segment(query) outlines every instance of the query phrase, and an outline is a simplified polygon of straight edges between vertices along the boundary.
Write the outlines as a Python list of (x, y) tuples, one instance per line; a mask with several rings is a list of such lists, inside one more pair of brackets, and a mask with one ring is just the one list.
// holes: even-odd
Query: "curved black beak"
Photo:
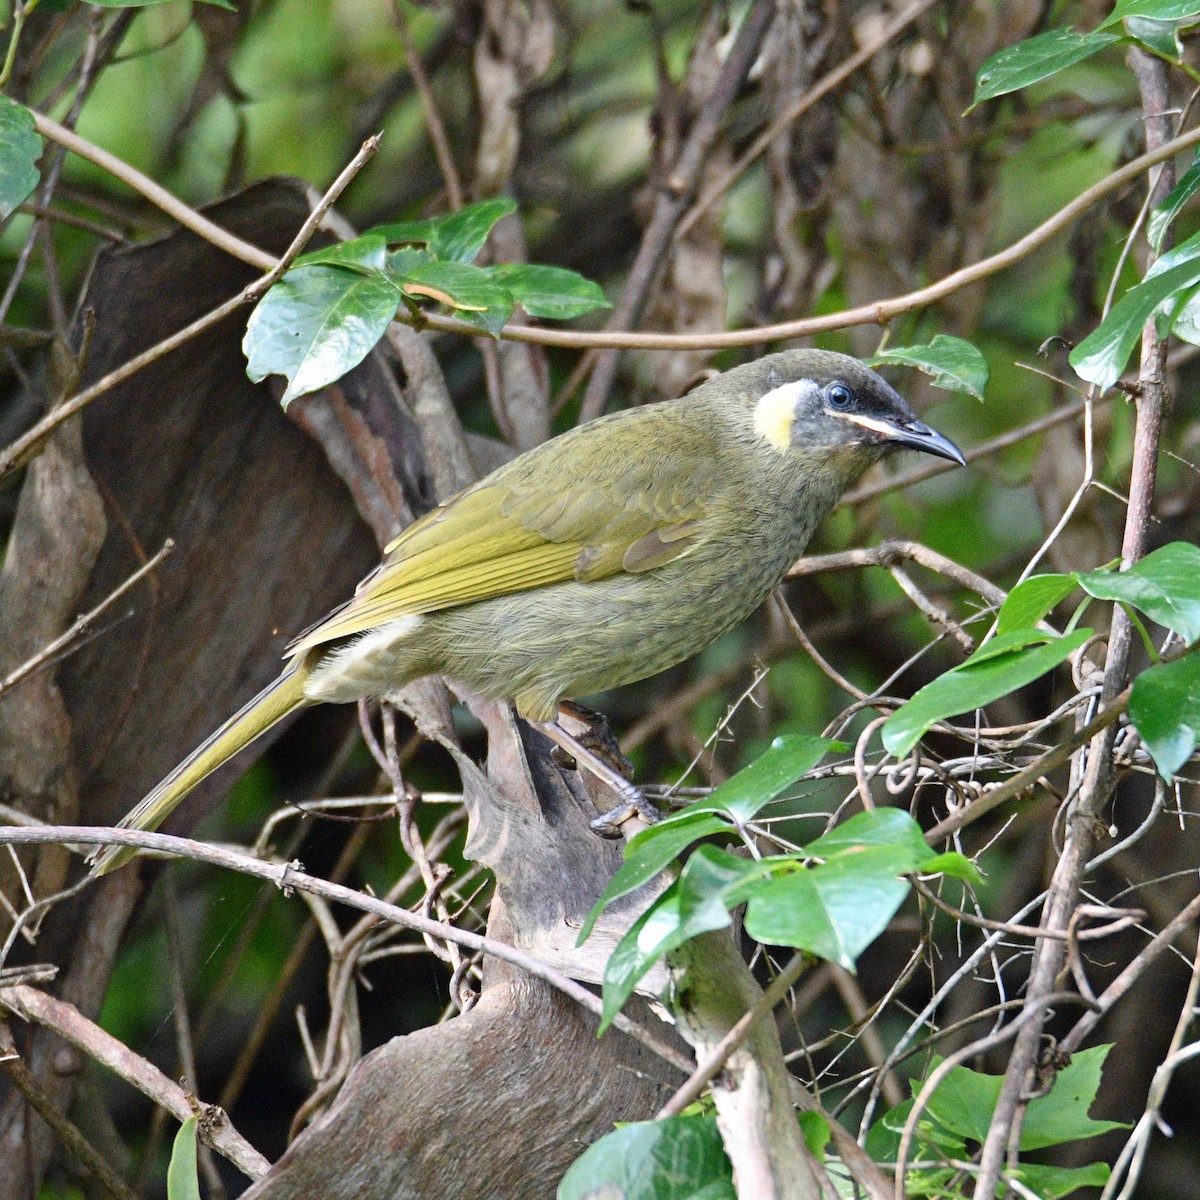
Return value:
[(949, 439), (918, 420), (909, 419), (902, 421), (888, 422), (889, 430), (885, 437), (890, 444), (926, 453), (949, 460), (960, 466), (966, 466), (966, 461), (962, 453)]

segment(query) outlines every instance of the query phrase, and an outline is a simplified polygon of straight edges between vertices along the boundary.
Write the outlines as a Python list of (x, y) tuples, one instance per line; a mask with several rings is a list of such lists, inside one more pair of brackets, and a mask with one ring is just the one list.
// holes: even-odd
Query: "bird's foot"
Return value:
[[(622, 828), (626, 823), (637, 819), (644, 824), (655, 824), (660, 818), (658, 811), (644, 796), (641, 790), (608, 759), (607, 753), (599, 753), (585, 744), (579, 736), (570, 732), (557, 722), (538, 722), (541, 730), (558, 746), (574, 759), (577, 769), (586, 770), (617, 794), (621, 803), (591, 822), (591, 827), (602, 836), (615, 838), (626, 836), (635, 831)], [(632, 767), (617, 750), (616, 754), (622, 767), (632, 775)], [(610, 733), (609, 742), (604, 745), (603, 751), (612, 749)], [(571, 713), (572, 718), (579, 719), (575, 713)]]
[[(633, 763), (621, 752), (619, 744), (606, 715), (572, 700), (562, 700), (560, 704), (560, 717), (566, 717), (571, 722), (566, 727), (569, 734), (580, 745), (596, 754), (627, 780), (632, 781), (634, 777)], [(562, 747), (555, 747), (564, 757), (570, 757)], [(573, 727), (576, 723), (581, 727), (577, 732)]]
[(600, 836), (609, 839), (617, 839), (625, 836), (624, 826), (627, 822), (638, 820), (645, 825), (652, 825), (661, 820), (661, 814), (655, 805), (646, 798), (640, 789), (631, 785), (632, 791), (635, 795), (590, 821), (590, 828)]

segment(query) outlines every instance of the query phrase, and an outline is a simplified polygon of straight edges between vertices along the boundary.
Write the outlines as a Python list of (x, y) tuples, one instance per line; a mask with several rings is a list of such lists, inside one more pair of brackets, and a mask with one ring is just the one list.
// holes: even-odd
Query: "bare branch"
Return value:
[[(93, 826), (43, 826), (35, 827), (0, 827), (0, 844), (122, 845), (202, 862), (232, 870), (274, 883), (284, 893), (299, 889), (360, 910), (428, 936), (458, 943), (510, 963), (554, 986), (597, 1017), (602, 1011), (601, 1002), (594, 994), (539, 959), (511, 945), (431, 919), (343, 886), (308, 875), (295, 863), (270, 863), (221, 847), (159, 833)], [(655, 1035), (619, 1013), (612, 1024), (674, 1066), (689, 1073), (694, 1065)]]
[[(149, 1062), (82, 1015), (74, 1006), (27, 985), (0, 988), (0, 1005), (22, 1019), (45, 1026), (121, 1077), (181, 1121), (197, 1114), (197, 1101)], [(224, 1112), (214, 1106), (201, 1105), (205, 1119), (198, 1123), (201, 1138), (251, 1179), (259, 1178), (269, 1170), (270, 1163), (234, 1130)]]

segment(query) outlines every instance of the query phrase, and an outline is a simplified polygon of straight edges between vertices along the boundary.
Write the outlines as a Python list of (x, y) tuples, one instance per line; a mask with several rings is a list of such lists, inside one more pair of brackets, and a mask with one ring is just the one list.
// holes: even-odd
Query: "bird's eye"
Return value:
[(853, 397), (849, 388), (845, 384), (838, 383), (831, 386), (827, 392), (827, 399), (830, 405), (837, 409), (844, 409), (850, 406)]

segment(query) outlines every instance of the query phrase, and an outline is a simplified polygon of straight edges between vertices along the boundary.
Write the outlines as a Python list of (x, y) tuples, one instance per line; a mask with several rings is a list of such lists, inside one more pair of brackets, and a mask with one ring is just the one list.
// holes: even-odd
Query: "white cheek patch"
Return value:
[(811, 380), (800, 380), (784, 384), (769, 391), (758, 400), (754, 412), (754, 426), (757, 433), (783, 454), (790, 449), (792, 428), (800, 401), (815, 399), (819, 392), (817, 385)]
[(894, 437), (898, 431), (894, 425), (884, 420), (872, 418), (864, 415), (832, 411), (830, 415), (846, 420), (861, 427), (880, 434), (886, 438)]

